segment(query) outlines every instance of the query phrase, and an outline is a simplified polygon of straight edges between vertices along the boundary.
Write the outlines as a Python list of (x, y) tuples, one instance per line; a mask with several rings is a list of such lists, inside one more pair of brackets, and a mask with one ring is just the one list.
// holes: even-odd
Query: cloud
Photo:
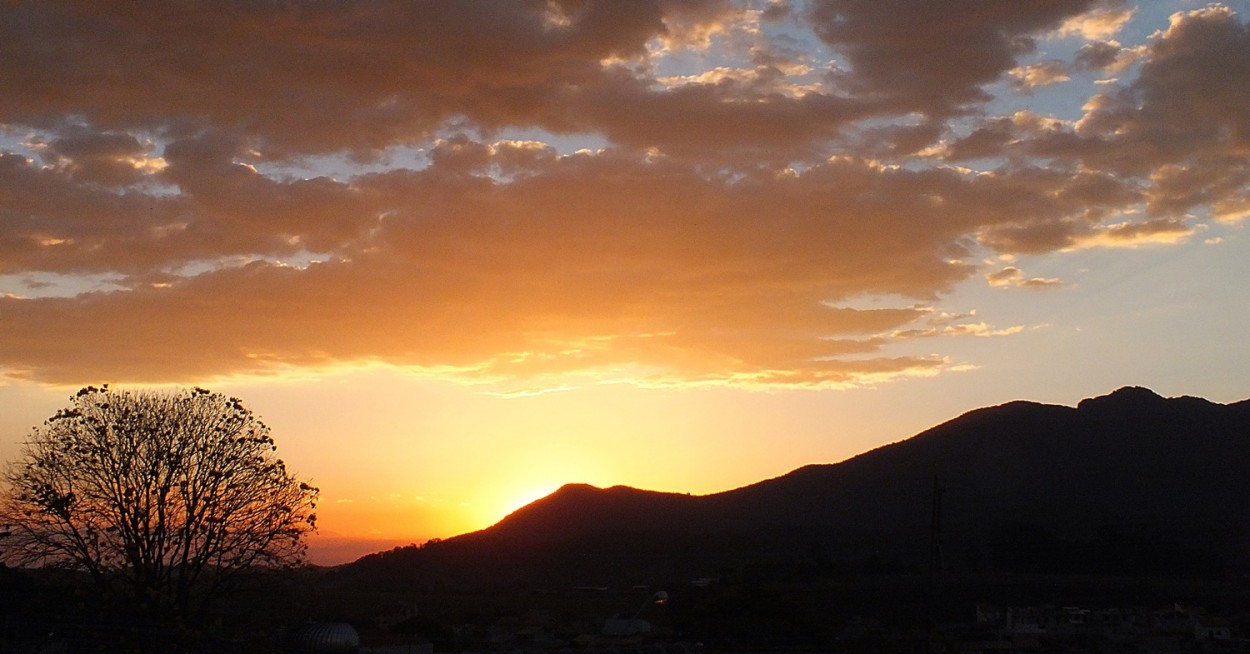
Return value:
[(924, 320), (922, 325), (893, 331), (887, 337), (892, 340), (903, 340), (923, 338), (961, 336), (994, 337), (1015, 335), (1023, 331), (1023, 326), (1017, 325), (1004, 328), (995, 328), (983, 321), (974, 322), (970, 321), (975, 315), (974, 311), (961, 315), (954, 315), (944, 312), (932, 314)]
[(1047, 61), (1012, 69), (1009, 73), (1015, 80), (1014, 85), (1020, 92), (1031, 92), (1037, 88), (1071, 80), (1067, 73), (1067, 68), (1062, 61)]
[(731, 34), (736, 31), (756, 31), (759, 17), (757, 12), (739, 8), (726, 1), (687, 4), (670, 3), (663, 19), (665, 29), (657, 39), (662, 52), (686, 49), (705, 50), (711, 47), (712, 38), (719, 35)]
[(1170, 219), (1159, 219), (1140, 223), (1123, 222), (1092, 231), (1081, 238), (1074, 245), (1075, 249), (1094, 247), (1122, 247), (1131, 248), (1146, 245), (1168, 245), (1186, 241), (1198, 230), (1178, 220)]
[(1026, 277), (1021, 269), (1013, 266), (1007, 266), (997, 271), (984, 274), (989, 286), (1004, 288), (1048, 289), (1065, 285), (1063, 281), (1055, 278)]
[(1114, 40), (1105, 40), (1086, 44), (1079, 49), (1073, 63), (1078, 70), (1103, 71), (1114, 74), (1122, 72), (1147, 54), (1147, 48), (1143, 46), (1126, 48)]
[(1239, 195), (1222, 198), (1212, 204), (1212, 214), (1215, 219), (1225, 224), (1235, 224), (1250, 219), (1250, 193), (1243, 192)]
[[(165, 211), (151, 212), (138, 195), (133, 206), (116, 209), (120, 234), (99, 239), (104, 247), (46, 255), (65, 246), (28, 245), (25, 266), (54, 261), (62, 269), (133, 270), (131, 291), (3, 301), (0, 354), (11, 375), (56, 382), (186, 380), (378, 361), (472, 381), (556, 379), (565, 374), (630, 375), (657, 383), (718, 383), (846, 385), (943, 369), (944, 358), (887, 356), (890, 343), (916, 335), (908, 325), (928, 315), (915, 308), (867, 310), (839, 307), (840, 300), (865, 294), (891, 294), (931, 301), (974, 273), (964, 262), (966, 236), (984, 231), (986, 243), (1007, 251), (1012, 229), (1035, 240), (1039, 225), (1071, 225), (1100, 202), (1121, 202), (1115, 181), (1095, 174), (1032, 170), (986, 176), (945, 169), (910, 170), (842, 157), (785, 176), (766, 171), (735, 177), (708, 176), (689, 164), (610, 151), (562, 156), (537, 142), (482, 142), (462, 136), (435, 143), (428, 168), (365, 174), (349, 180), (272, 178), (237, 160), (241, 151), (233, 139), (210, 135), (169, 144), (160, 178), (180, 188)], [(139, 274), (183, 259), (218, 262), (199, 274)], [(39, 169), (24, 159), (13, 168), (31, 178), (75, 188), (62, 171)], [(81, 231), (98, 228), (66, 208), (62, 236), (76, 244)], [(283, 265), (281, 259), (313, 245), (323, 256), (310, 265)], [(1055, 241), (1016, 248), (1042, 250), (1072, 246), (1090, 224)], [(148, 225), (129, 221), (154, 214), (165, 217)], [(942, 334), (966, 333), (969, 328), (945, 325)]]
[(1108, 6), (1098, 7), (1086, 13), (1065, 20), (1056, 32), (1060, 36), (1078, 35), (1090, 41), (1106, 39), (1118, 33), (1132, 18), (1136, 12), (1136, 8), (1128, 8), (1123, 1), (1108, 3)]
[[(227, 160), (231, 148), (168, 151), (171, 177), (188, 165), (198, 172), (183, 201), (203, 212), (206, 234), (229, 220), (238, 226), (204, 242), (202, 255), (224, 256), (268, 243), (273, 252), (298, 227), (309, 241), (335, 242), (330, 259), (299, 268), (261, 260), (121, 292), (4, 302), (0, 354), (12, 374), (51, 381), (103, 378), (131, 381), (272, 372), (286, 366), (331, 366), (373, 359), (479, 379), (541, 378), (584, 370), (606, 375), (628, 369), (648, 369), (656, 379), (832, 384), (932, 368), (939, 361), (881, 356), (887, 343), (873, 337), (922, 317), (916, 309), (862, 310), (838, 307), (838, 300), (869, 292), (932, 299), (973, 272), (958, 262), (960, 236), (1006, 216), (992, 207), (1010, 197), (1018, 209), (1047, 216), (1072, 210), (1052, 193), (1062, 176), (1029, 186), (1003, 178), (968, 176), (952, 171), (909, 171), (841, 158), (788, 177), (765, 174), (730, 180), (705, 177), (687, 166), (609, 154), (557, 156), (533, 144), (460, 140), (439, 145), (429, 169), (365, 175), (345, 183), (277, 182)], [(133, 256), (118, 250), (116, 266), (134, 265)], [(340, 216), (319, 231), (322, 212)], [(488, 176), (491, 171), (508, 170), (507, 180)], [(202, 231), (194, 221), (178, 234)]]
[(142, 143), (133, 135), (126, 133), (95, 132), (88, 130), (76, 130), (71, 128), (50, 141), (35, 140), (27, 145), (42, 154), (46, 165), (65, 171), (72, 179), (107, 186), (129, 186), (143, 181), (148, 173), (159, 171), (165, 167), (165, 160), (151, 155), (152, 147), (150, 143)]

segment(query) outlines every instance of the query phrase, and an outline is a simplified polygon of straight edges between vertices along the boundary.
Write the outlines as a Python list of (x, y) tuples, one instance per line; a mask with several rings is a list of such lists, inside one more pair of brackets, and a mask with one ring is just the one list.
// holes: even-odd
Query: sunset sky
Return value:
[(696, 493), (724, 491), (814, 463), (834, 462), (915, 433), (972, 408), (1021, 398), (1067, 404), (1129, 384), (1224, 402), (1250, 398), (1250, 1), (746, 0), (501, 0), (493, 2), (72, 2), (0, 0), (0, 460), (13, 460), (25, 435), (85, 384), (143, 387), (198, 385), (239, 396), (269, 424), (289, 467), (323, 489), (313, 560), (330, 564), (383, 548), (479, 529), (568, 481)]

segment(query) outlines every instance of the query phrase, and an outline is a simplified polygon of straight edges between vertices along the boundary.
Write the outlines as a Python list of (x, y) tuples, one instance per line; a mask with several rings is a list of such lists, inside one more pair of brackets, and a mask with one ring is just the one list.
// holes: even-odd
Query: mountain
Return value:
[(1250, 400), (1224, 405), (1193, 397), (1164, 398), (1145, 388), (1130, 387), (1068, 407), (1021, 401), (975, 410), (910, 438), (838, 463), (806, 466), (786, 475), (723, 493), (699, 496), (572, 484), (517, 511), (489, 529), (431, 544), (372, 555), (348, 566), (355, 571), (407, 578), (598, 584), (620, 583), (645, 577), (714, 575), (727, 570), (757, 570), (779, 575), (871, 571), (919, 572), (932, 563), (943, 570), (1139, 574), (1220, 574), (1250, 571)]

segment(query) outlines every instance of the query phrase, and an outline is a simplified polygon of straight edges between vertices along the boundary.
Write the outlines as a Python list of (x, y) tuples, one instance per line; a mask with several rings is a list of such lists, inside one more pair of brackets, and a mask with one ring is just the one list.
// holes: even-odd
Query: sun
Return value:
[(521, 508), (550, 495), (559, 488), (559, 484), (541, 484), (539, 485), (531, 486), (516, 494), (507, 502), (507, 506), (499, 518), (501, 519)]

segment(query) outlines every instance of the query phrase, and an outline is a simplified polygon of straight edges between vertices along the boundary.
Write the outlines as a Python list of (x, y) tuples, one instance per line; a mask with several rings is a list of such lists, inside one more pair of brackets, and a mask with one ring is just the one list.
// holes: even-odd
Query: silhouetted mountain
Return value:
[(1084, 400), (1075, 408), (1020, 401), (973, 411), (917, 435), (837, 464), (807, 466), (780, 477), (723, 493), (697, 496), (572, 484), (521, 509), (490, 528), (419, 548), (407, 548), (365, 557), (350, 567), (357, 572), (416, 579), (526, 580), (541, 583), (618, 583), (632, 576), (717, 574), (722, 569), (772, 570), (774, 574), (883, 570), (923, 572), (932, 554), (935, 478), (940, 489), (939, 562), (944, 569), (968, 571), (1136, 573), (1219, 573), (1250, 570), (1250, 400), (1224, 406), (1193, 397), (1165, 399), (1145, 388), (1124, 388), (1105, 396)]

